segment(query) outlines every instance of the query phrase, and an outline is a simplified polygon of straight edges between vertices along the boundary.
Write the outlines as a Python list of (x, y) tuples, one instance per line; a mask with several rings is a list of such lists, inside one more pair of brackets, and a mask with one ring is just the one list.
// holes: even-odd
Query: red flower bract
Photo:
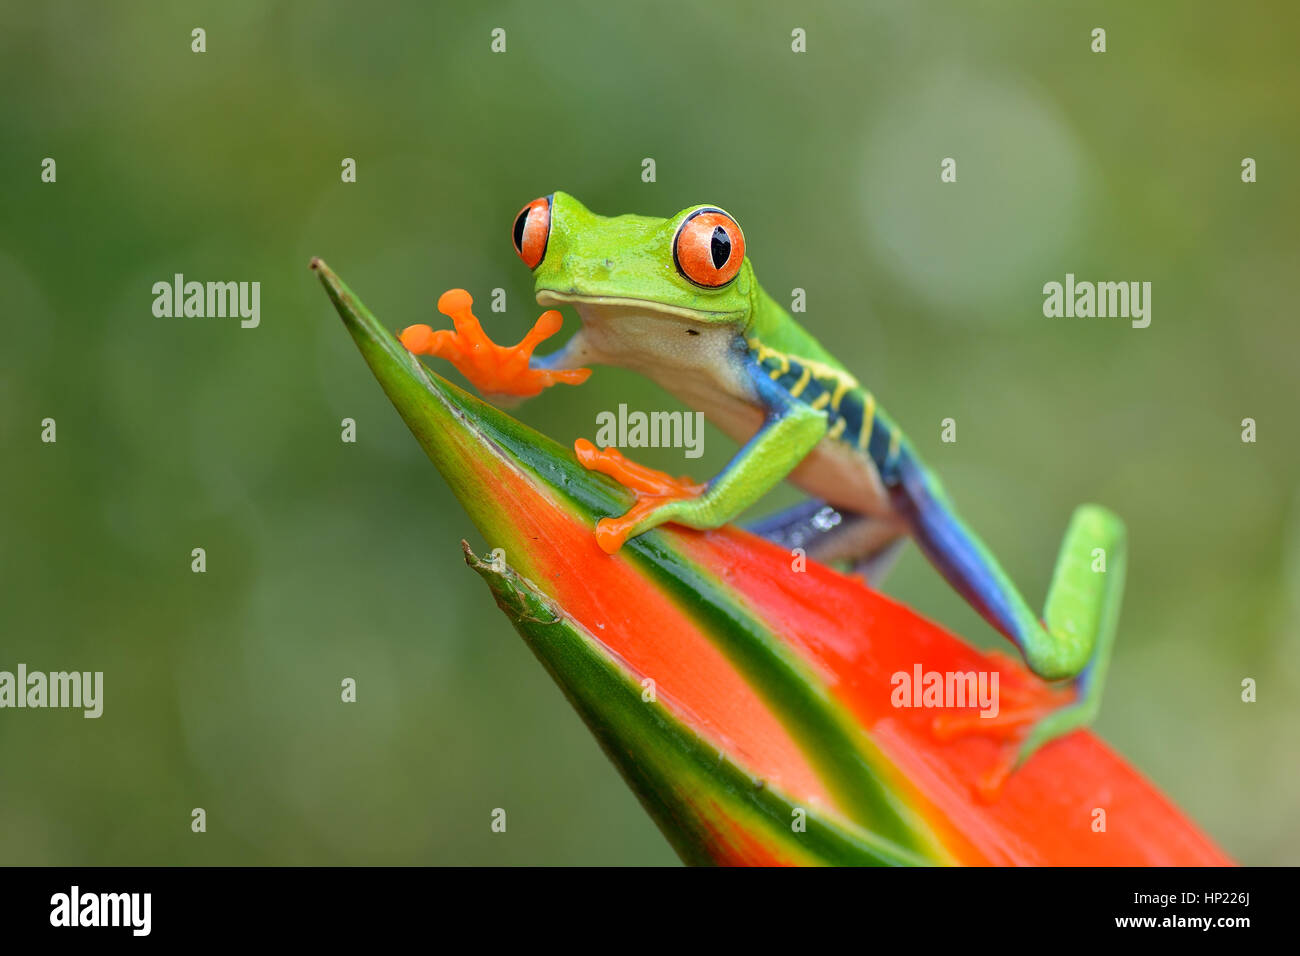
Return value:
[(856, 580), (812, 563), (797, 573), (787, 552), (734, 528), (702, 533), (668, 526), (635, 538), (612, 557), (599, 549), (592, 530), (598, 518), (626, 510), (627, 490), (579, 466), (570, 452), (428, 371), (386, 331), (318, 259), (313, 265), (382, 387), (487, 540), (494, 557), (483, 561), (466, 548), (467, 562), (486, 580), (498, 604), (562, 689), (683, 859), (697, 864), (928, 864), (1216, 865), (1230, 861), (1147, 781), (1092, 734), (1082, 730), (1046, 745), (1013, 774), (993, 803), (974, 798), (974, 784), (999, 758), (998, 742), (972, 735), (942, 743), (934, 733), (934, 710), (892, 706), (893, 675), (913, 671), (996, 672), (1002, 689), (1032, 703), (1060, 694), (1005, 657), (986, 655)]

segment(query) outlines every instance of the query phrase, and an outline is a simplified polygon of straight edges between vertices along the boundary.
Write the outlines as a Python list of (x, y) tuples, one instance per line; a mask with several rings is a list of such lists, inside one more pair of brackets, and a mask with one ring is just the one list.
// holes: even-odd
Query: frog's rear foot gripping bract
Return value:
[(980, 614), (1017, 646), (1030, 670), (1043, 680), (1063, 682), (1070, 693), (1053, 706), (1024, 709), (1006, 707), (998, 719), (947, 723), (943, 731), (979, 733), (999, 737), (1007, 743), (1000, 764), (979, 787), (986, 796), (995, 796), (1004, 778), (1045, 743), (1090, 723), (1098, 710), (1117, 627), (1126, 569), (1126, 531), (1121, 519), (1095, 504), (1077, 507), (1061, 545), (1041, 620), (1035, 615), (988, 550), (962, 523), (933, 476), (912, 477), (905, 469), (902, 495), (907, 499), (900, 509), (908, 516), (914, 538), (942, 575)]
[[(1105, 666), (1114, 639), (1125, 568), (1125, 534), (1121, 519), (1096, 505), (1078, 508), (1063, 543), (1042, 623), (1033, 615), (989, 552), (963, 525), (934, 479), (912, 481), (910, 493), (906, 476), (918, 474), (909, 454), (902, 459), (899, 512), (909, 518), (903, 530), (908, 530), (943, 575), (992, 625), (1016, 643), (1034, 676), (1059, 683), (1053, 695), (1017, 693), (1014, 683), (1001, 683), (998, 715), (992, 718), (969, 712), (944, 713), (934, 720), (935, 735), (943, 741), (970, 734), (995, 737), (1005, 742), (1001, 756), (974, 788), (982, 798), (994, 800), (1011, 771), (1043, 744), (1091, 721), (1098, 709)], [(847, 560), (860, 574), (862, 562), (894, 557), (902, 541), (890, 536), (899, 532), (886, 521), (866, 518), (813, 499), (752, 525), (750, 530), (784, 547), (801, 547), (818, 561)], [(1022, 673), (1026, 666), (1010, 661)]]

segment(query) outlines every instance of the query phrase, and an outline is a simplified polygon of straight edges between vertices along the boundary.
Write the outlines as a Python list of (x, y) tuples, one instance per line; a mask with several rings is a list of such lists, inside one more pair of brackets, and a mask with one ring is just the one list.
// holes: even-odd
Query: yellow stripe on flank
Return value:
[(812, 377), (811, 369), (805, 365), (802, 374), (798, 380), (789, 390), (790, 396), (798, 398)]
[(839, 439), (843, 432), (846, 426), (846, 418), (838, 418), (827, 434), (830, 439)]
[(836, 387), (830, 399), (832, 409), (838, 412), (840, 403), (843, 397), (851, 387), (851, 382), (838, 376), (835, 379), (836, 383)]
[(857, 382), (851, 375), (818, 361), (795, 356), (801, 363), (810, 368), (819, 379), (829, 379), (837, 381), (847, 380), (850, 387), (857, 386)]
[(810, 403), (810, 407), (815, 410), (820, 410), (826, 407), (832, 397), (830, 391), (824, 391)]
[(747, 344), (751, 349), (756, 351), (756, 360), (760, 365), (764, 363), (770, 358), (780, 361), (783, 367), (780, 372), (789, 371), (789, 360), (784, 354), (763, 344), (756, 338), (746, 339)]
[(867, 447), (867, 443), (873, 426), (876, 403), (871, 393), (863, 391), (863, 408), (862, 421), (858, 441), (859, 449), (865, 451)]
[(891, 430), (891, 436), (888, 456), (891, 460), (897, 457), (900, 447), (901, 431), (896, 427)]
[(758, 363), (762, 366), (769, 358), (780, 363), (772, 377), (775, 378), (788, 372), (790, 368), (790, 362), (788, 357), (784, 354), (760, 344), (757, 357)]

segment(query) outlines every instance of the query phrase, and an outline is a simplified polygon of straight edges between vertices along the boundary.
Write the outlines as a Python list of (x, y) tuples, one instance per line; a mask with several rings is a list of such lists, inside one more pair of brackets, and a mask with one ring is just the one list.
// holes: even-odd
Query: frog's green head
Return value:
[(667, 219), (630, 215), (604, 217), (592, 213), (575, 198), (559, 191), (525, 205), (513, 223), (513, 242), (519, 257), (534, 270), (536, 298), (540, 305), (574, 304), (584, 319), (613, 319), (632, 314), (704, 325), (744, 326), (749, 319), (751, 295), (756, 287), (740, 227), (730, 215), (714, 206), (692, 206)]

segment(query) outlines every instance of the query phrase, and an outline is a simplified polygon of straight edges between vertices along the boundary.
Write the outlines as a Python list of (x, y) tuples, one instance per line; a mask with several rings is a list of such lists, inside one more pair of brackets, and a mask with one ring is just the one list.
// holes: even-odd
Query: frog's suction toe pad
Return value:
[(598, 546), (607, 554), (613, 555), (620, 550), (626, 539), (626, 533), (617, 522), (607, 517), (599, 520), (597, 524), (595, 535)]
[(555, 310), (548, 310), (539, 317), (534, 326), (535, 331), (543, 338), (548, 338), (558, 332), (562, 326), (563, 320), (561, 313)]
[(433, 330), (429, 325), (417, 324), (408, 327), (401, 332), (399, 337), (402, 345), (409, 351), (416, 353), (424, 352), (430, 346), (433, 335)]
[(473, 301), (471, 296), (465, 289), (452, 289), (443, 293), (439, 298), (437, 304), (438, 311), (449, 316), (454, 316), (458, 313), (469, 310)]

